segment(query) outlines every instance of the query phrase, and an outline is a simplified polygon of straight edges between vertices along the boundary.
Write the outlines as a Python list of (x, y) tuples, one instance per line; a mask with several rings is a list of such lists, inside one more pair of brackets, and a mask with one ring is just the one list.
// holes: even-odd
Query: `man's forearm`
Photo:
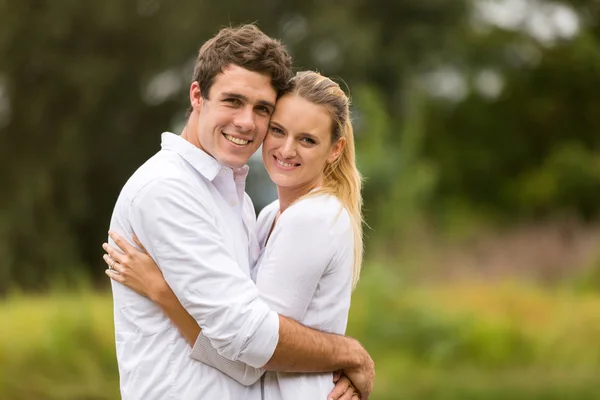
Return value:
[(307, 373), (314, 372), (327, 372), (342, 369), (359, 367), (364, 361), (365, 349), (354, 339), (339, 335), (321, 332), (304, 326), (295, 321), (279, 315), (279, 342), (272, 357), (263, 368), (274, 371), (301, 372)]

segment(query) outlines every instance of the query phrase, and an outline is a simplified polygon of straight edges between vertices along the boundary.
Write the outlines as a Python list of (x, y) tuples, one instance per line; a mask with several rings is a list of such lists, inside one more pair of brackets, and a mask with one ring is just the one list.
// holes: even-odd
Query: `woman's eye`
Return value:
[(271, 126), (270, 129), (272, 133), (277, 134), (282, 134), (283, 132), (280, 128), (273, 126)]
[(301, 139), (303, 141), (307, 144), (313, 145), (317, 143), (311, 138), (306, 137)]

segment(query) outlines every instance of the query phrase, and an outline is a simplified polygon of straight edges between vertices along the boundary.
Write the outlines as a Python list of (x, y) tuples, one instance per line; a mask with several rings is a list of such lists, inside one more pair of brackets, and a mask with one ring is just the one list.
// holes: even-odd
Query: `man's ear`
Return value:
[(203, 101), (203, 99), (200, 87), (198, 82), (193, 82), (190, 87), (189, 95), (190, 97), (190, 102), (191, 106), (194, 111), (199, 111), (202, 105)]
[(330, 154), (327, 159), (327, 163), (332, 163), (338, 159), (342, 152), (346, 144), (346, 138), (342, 137), (337, 140), (337, 141), (332, 147), (330, 153)]

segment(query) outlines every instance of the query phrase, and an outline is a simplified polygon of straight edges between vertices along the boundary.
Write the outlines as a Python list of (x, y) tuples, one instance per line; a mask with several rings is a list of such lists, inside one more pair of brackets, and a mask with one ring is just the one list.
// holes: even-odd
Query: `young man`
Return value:
[[(247, 159), (257, 150), (265, 136), (277, 98), (286, 90), (291, 74), (291, 59), (281, 44), (267, 36), (252, 24), (237, 28), (225, 28), (200, 48), (190, 89), (190, 116), (180, 137), (166, 132), (162, 138), (162, 149), (135, 172), (119, 195), (110, 225), (111, 229), (130, 238), (135, 233), (148, 252), (161, 267), (163, 275), (183, 305), (202, 327), (203, 333), (222, 356), (256, 367), (293, 372), (319, 372), (343, 369), (365, 399), (370, 394), (374, 373), (373, 362), (362, 346), (353, 339), (315, 331), (270, 310), (261, 299), (250, 277), (250, 266), (256, 259), (258, 248), (254, 234), (255, 215), (250, 199), (244, 192)], [(123, 399), (260, 399), (260, 385), (245, 387), (215, 369), (190, 359), (188, 344), (155, 303), (121, 285), (113, 282), (116, 341)]]

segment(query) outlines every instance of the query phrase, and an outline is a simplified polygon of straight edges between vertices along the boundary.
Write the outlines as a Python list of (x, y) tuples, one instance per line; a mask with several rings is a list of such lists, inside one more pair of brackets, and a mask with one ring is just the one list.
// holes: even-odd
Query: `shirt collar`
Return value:
[(246, 165), (240, 168), (232, 168), (221, 164), (211, 156), (180, 136), (169, 132), (164, 132), (161, 137), (161, 149), (175, 152), (188, 162), (195, 169), (207, 179), (213, 181), (220, 171), (224, 169), (228, 170), (232, 170), (235, 182), (245, 181), (250, 167)]

